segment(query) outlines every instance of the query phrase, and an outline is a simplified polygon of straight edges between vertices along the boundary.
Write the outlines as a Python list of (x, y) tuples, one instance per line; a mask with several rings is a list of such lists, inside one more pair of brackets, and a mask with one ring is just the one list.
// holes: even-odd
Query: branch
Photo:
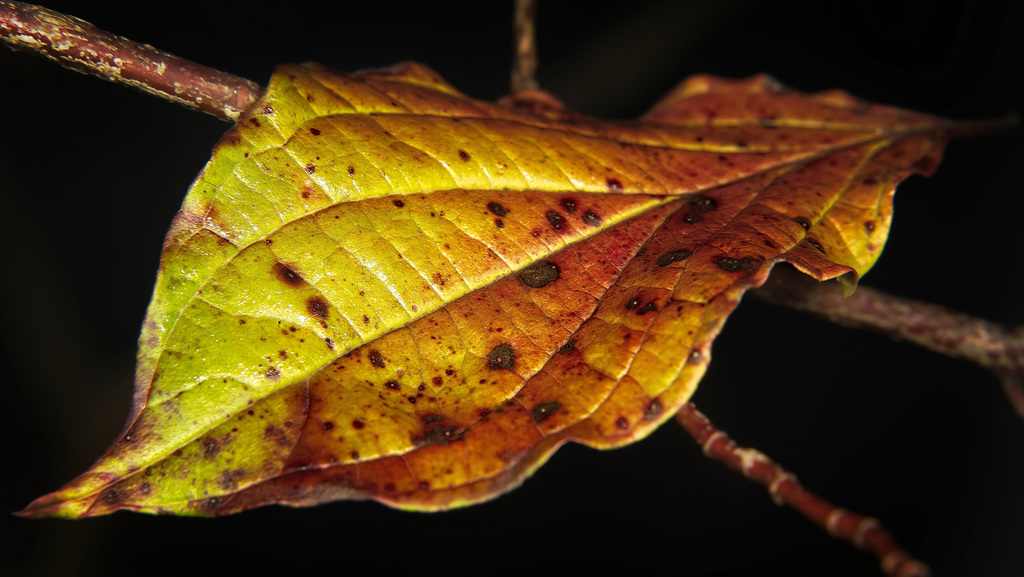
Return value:
[(520, 91), (538, 89), (538, 84), (535, 77), (537, 68), (537, 53), (535, 35), (536, 9), (537, 0), (516, 0), (515, 4), (514, 25), (514, 53), (511, 78), (511, 92), (514, 94)]
[(874, 554), (879, 560), (883, 572), (892, 577), (924, 577), (931, 574), (929, 567), (906, 552), (879, 523), (877, 519), (863, 516), (836, 506), (804, 488), (791, 473), (787, 472), (765, 455), (756, 450), (737, 446), (724, 431), (717, 428), (691, 403), (686, 403), (676, 414), (676, 419), (703, 448), (705, 455), (721, 462), (752, 480), (766, 487), (776, 504), (789, 506), (834, 537), (851, 543)]
[(85, 21), (37, 6), (0, 0), (0, 39), (13, 49), (41, 54), (66, 68), (122, 84), (225, 120), (233, 121), (260, 96), (263, 90), (258, 84), (246, 79), (203, 66), (99, 29)]
[(853, 295), (844, 299), (838, 283), (820, 283), (804, 275), (778, 267), (764, 286), (749, 293), (765, 301), (807, 312), (839, 325), (878, 332), (898, 340), (905, 340), (944, 355), (970, 361), (990, 370), (1001, 380), (1006, 395), (1017, 414), (1024, 418), (1024, 327), (1008, 330), (994, 323), (949, 310), (942, 307), (886, 294), (866, 287), (859, 287)]

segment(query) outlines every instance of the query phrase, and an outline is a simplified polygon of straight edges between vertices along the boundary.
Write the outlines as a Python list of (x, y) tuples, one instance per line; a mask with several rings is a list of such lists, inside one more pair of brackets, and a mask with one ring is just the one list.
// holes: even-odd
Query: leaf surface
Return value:
[(700, 75), (685, 82), (637, 122), (604, 122), (566, 111), (544, 93), (526, 93), (495, 104), (470, 100), (420, 64), (383, 70), (346, 75), (315, 65), (279, 67), (262, 99), (227, 133), (191, 189), (167, 236), (155, 290), (141, 335), (132, 414), (122, 436), (88, 472), (26, 508), (26, 515), (93, 516), (119, 509), (197, 515), (225, 514), (271, 503), (306, 505), (342, 498), (373, 499), (402, 508), (435, 510), (483, 501), (516, 486), (567, 440), (605, 449), (628, 444), (650, 433), (690, 397), (710, 359), (710, 344), (745, 291), (763, 283), (775, 262), (787, 262), (820, 280), (839, 278), (850, 289), (878, 258), (889, 229), (893, 189), (909, 172), (931, 173), (941, 156), (949, 123), (927, 116), (863, 102), (837, 91), (802, 96), (764, 76), (734, 82)]

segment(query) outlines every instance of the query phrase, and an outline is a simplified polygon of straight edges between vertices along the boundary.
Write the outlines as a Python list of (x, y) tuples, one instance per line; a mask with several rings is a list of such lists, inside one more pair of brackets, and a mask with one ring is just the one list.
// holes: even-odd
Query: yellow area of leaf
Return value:
[(544, 94), (524, 94), (494, 105), (469, 99), (421, 65), (347, 75), (315, 65), (280, 67), (262, 99), (226, 134), (187, 196), (167, 236), (156, 287), (140, 339), (134, 407), (124, 434), (88, 472), (26, 508), (26, 515), (92, 516), (122, 510), (216, 516), (270, 503), (305, 505), (341, 498), (375, 499), (397, 507), (432, 510), (476, 503), (513, 488), (567, 441), (611, 449), (645, 437), (689, 398), (710, 360), (710, 344), (745, 290), (763, 283), (774, 263), (784, 261), (821, 280), (866, 273), (882, 250), (891, 219), (891, 196), (897, 182), (913, 171), (930, 172), (941, 156), (947, 123), (927, 116), (864, 103), (838, 91), (807, 96), (783, 89), (765, 76), (733, 82), (701, 75), (684, 83), (638, 122), (604, 122), (568, 112)]

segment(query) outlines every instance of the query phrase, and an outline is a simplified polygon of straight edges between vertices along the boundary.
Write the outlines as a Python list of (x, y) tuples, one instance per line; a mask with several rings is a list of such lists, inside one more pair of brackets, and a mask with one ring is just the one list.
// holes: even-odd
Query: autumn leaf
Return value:
[(263, 98), (225, 135), (188, 195), (167, 236), (154, 295), (140, 339), (133, 409), (124, 433), (88, 472), (25, 509), (27, 515), (90, 516), (121, 510), (217, 516), (271, 503), (307, 505), (338, 499), (373, 499), (401, 508), (431, 510), (474, 504), (513, 488), (568, 440), (599, 448), (615, 448), (645, 437), (688, 400), (710, 360), (710, 344), (745, 291), (764, 282), (773, 265), (783, 261), (820, 280), (838, 278), (850, 291), (880, 255), (890, 225), (892, 190), (910, 172), (930, 173), (939, 161), (949, 123), (932, 117), (862, 102), (841, 92), (799, 95), (762, 76), (735, 82), (700, 75), (683, 83), (637, 122), (604, 122), (571, 113), (544, 93), (524, 93), (495, 105), (469, 99), (422, 65), (346, 75), (316, 65), (280, 67)]

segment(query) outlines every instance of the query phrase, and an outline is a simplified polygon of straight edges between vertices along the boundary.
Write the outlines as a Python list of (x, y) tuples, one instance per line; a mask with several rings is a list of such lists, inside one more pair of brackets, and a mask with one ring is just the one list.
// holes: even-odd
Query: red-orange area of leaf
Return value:
[[(134, 410), (125, 434), (88, 473), (28, 506), (27, 515), (91, 516), (122, 510), (218, 516), (268, 504), (307, 505), (338, 499), (373, 499), (401, 508), (433, 510), (477, 503), (514, 488), (566, 441), (610, 449), (642, 439), (690, 398), (710, 359), (711, 343), (745, 291), (763, 283), (775, 263), (785, 262), (822, 281), (846, 275), (848, 287), (878, 259), (888, 233), (895, 185), (912, 172), (928, 174), (938, 165), (950, 124), (940, 119), (861, 101), (839, 91), (800, 95), (763, 76), (736, 81), (700, 76), (687, 80), (636, 122), (605, 122), (565, 110), (544, 92), (521, 93), (492, 104), (468, 99), (422, 65), (347, 75), (314, 65), (281, 67), (266, 94), (225, 137), (216, 152), (242, 165), (268, 128), (288, 125), (286, 98), (348, 109), (295, 122), (260, 152), (284, 150), (295, 164), (273, 178), (292, 183), (294, 212), (262, 225), (244, 204), (203, 193), (202, 175), (168, 235), (154, 303), (177, 291), (192, 300), (170, 314), (153, 304), (143, 334)], [(241, 363), (270, 392), (239, 397), (237, 408), (194, 430), (176, 421), (174, 389), (161, 388), (189, 356), (175, 348), (169, 320), (223, 287), (217, 276), (245, 259), (260, 272), (269, 299), (282, 335)], [(330, 224), (360, 214), (377, 221), (394, 250), (359, 263), (394, 293), (404, 316), (396, 322), (383, 304), (356, 315), (336, 269), (284, 253), (293, 239), (355, 254), (350, 236), (330, 235)], [(259, 348), (258, 319), (220, 307), (208, 317), (240, 331), (232, 346)], [(199, 254), (213, 262), (205, 272), (176, 273), (178, 259)], [(301, 371), (289, 369), (314, 343), (325, 362)], [(357, 139), (373, 139), (373, 153), (334, 154)], [(453, 186), (434, 186), (430, 169), (451, 177)], [(184, 441), (164, 447), (165, 431), (175, 431)], [(403, 226), (412, 222), (405, 237), (389, 236), (386, 229)], [(347, 323), (362, 341), (335, 332)], [(384, 178), (387, 190), (372, 192)]]

